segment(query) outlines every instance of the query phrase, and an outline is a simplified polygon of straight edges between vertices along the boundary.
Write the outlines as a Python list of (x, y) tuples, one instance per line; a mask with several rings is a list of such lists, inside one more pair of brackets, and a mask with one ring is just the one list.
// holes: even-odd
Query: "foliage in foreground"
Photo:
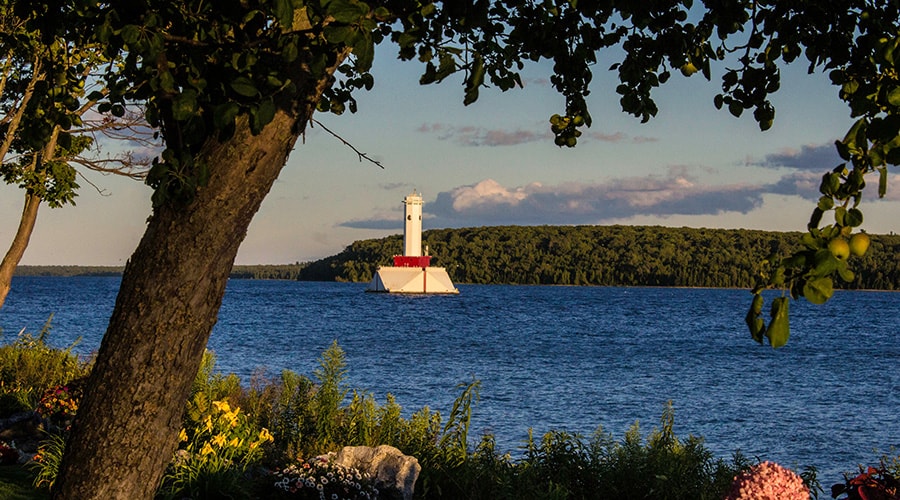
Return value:
[[(317, 457), (345, 446), (389, 444), (418, 459), (422, 468), (416, 487), (417, 498), (517, 499), (588, 498), (722, 499), (734, 476), (753, 465), (738, 452), (729, 461), (714, 457), (699, 437), (678, 438), (674, 432), (674, 411), (670, 404), (664, 410), (659, 426), (644, 437), (637, 422), (620, 441), (600, 428), (589, 438), (561, 431), (551, 431), (539, 439), (529, 438), (518, 457), (496, 451), (494, 436), (485, 435), (473, 449), (468, 445), (471, 416), (479, 391), (479, 381), (459, 385), (460, 393), (446, 418), (426, 407), (404, 418), (402, 409), (389, 394), (382, 405), (369, 393), (350, 391), (346, 384), (347, 369), (343, 350), (335, 343), (324, 352), (312, 378), (287, 371), (272, 379), (257, 375), (246, 388), (235, 375), (216, 374), (214, 355), (207, 353), (184, 411), (181, 444), (172, 459), (157, 498), (304, 498), (282, 488), (317, 463)], [(50, 435), (42, 447), (35, 480), (43, 490), (52, 485), (62, 451), (64, 426), (55, 426), (59, 433)], [(18, 344), (16, 349), (34, 349), (32, 345)]]
[(23, 329), (11, 343), (0, 345), (0, 419), (17, 412), (36, 409), (47, 390), (55, 386), (62, 386), (72, 381), (86, 377), (90, 369), (90, 364), (80, 359), (72, 350), (75, 344), (63, 349), (54, 348), (46, 342), (51, 329), (52, 316), (37, 335), (29, 333)]

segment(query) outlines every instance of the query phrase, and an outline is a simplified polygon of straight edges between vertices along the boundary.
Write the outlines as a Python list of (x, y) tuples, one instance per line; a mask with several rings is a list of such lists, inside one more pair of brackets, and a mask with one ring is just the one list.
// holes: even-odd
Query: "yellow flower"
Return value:
[(260, 442), (273, 441), (274, 439), (273, 437), (266, 428), (262, 428), (259, 434), (259, 438), (258, 438)]
[(217, 446), (221, 447), (225, 444), (226, 440), (226, 437), (222, 434), (218, 434), (212, 439), (212, 443)]
[(188, 441), (188, 437), (185, 429), (183, 428), (182, 428), (179, 434), (179, 441), (184, 442)]
[(221, 400), (223, 401), (215, 401), (212, 403), (213, 405), (218, 411), (227, 413), (230, 412), (230, 406), (226, 400)]
[(242, 440), (241, 440), (236, 437), (235, 437), (229, 442), (229, 446), (233, 448), (238, 448), (242, 445)]
[(207, 415), (205, 422), (205, 426), (207, 431), (212, 431), (213, 427), (212, 419), (211, 416)]
[(214, 453), (214, 450), (210, 445), (208, 441), (207, 443), (205, 443), (200, 452), (201, 456), (204, 456), (209, 454)]

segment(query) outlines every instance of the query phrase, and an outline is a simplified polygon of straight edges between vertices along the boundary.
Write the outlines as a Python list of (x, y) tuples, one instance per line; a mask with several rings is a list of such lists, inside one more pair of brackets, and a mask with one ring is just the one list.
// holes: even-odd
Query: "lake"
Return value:
[[(446, 416), (459, 391), (457, 385), (476, 378), (482, 381), (481, 397), (474, 410), (470, 440), (488, 431), (497, 436), (498, 450), (517, 453), (531, 427), (537, 437), (552, 428), (590, 436), (600, 425), (618, 439), (637, 420), (645, 435), (657, 425), (667, 400), (675, 408), (675, 431), (680, 437), (703, 436), (709, 450), (726, 459), (738, 448), (747, 456), (776, 461), (797, 470), (815, 465), (825, 489), (859, 464), (876, 464), (880, 455), (900, 446), (900, 343), (897, 339), (900, 295), (887, 292), (840, 292), (823, 307), (792, 301), (792, 335), (788, 345), (778, 350), (752, 342), (743, 321), (751, 296), (747, 290), (461, 285), (458, 296), (405, 296), (364, 293), (365, 284), (231, 280), (209, 346), (217, 355), (219, 371), (236, 373), (246, 381), (258, 368), (273, 376), (285, 368), (311, 376), (322, 352), (336, 339), (347, 354), (350, 387), (373, 393), (380, 403), (390, 391), (408, 415), (426, 405)], [(86, 355), (98, 347), (114, 303), (119, 278), (17, 277), (0, 319), (4, 342), (10, 342), (23, 327), (37, 333), (50, 314), (54, 314), (50, 344), (64, 347), (81, 338), (75, 350)]]

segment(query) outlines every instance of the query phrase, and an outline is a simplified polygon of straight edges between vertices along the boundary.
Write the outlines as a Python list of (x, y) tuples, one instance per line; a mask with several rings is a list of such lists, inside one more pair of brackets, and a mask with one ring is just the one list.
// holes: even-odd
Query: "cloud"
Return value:
[(520, 129), (510, 130), (492, 129), (470, 126), (455, 126), (437, 123), (421, 125), (416, 131), (436, 135), (439, 140), (449, 140), (461, 145), (473, 147), (482, 146), (505, 146), (516, 145), (543, 140), (550, 140), (551, 136), (549, 129), (545, 132), (538, 132)]
[[(516, 129), (512, 130), (496, 129), (490, 129), (472, 126), (457, 126), (439, 123), (432, 123), (419, 125), (417, 132), (435, 135), (439, 140), (452, 141), (460, 145), (472, 147), (487, 146), (487, 147), (516, 145), (538, 141), (552, 141), (552, 134), (549, 130), (549, 126), (538, 128), (534, 130)], [(622, 132), (606, 133), (594, 131), (589, 131), (583, 136), (586, 138), (608, 143), (629, 143), (640, 144), (652, 142), (657, 142), (656, 138), (642, 136), (630, 137)]]
[[(746, 213), (761, 206), (766, 189), (758, 185), (740, 184), (707, 186), (703, 184), (683, 167), (672, 167), (665, 174), (615, 179), (601, 183), (569, 183), (549, 186), (537, 183), (514, 187), (507, 187), (492, 179), (486, 179), (471, 185), (460, 186), (438, 194), (435, 200), (426, 202), (427, 228), (493, 225), (590, 224), (642, 215), (668, 216), (675, 215), (719, 214), (725, 212), (737, 212)], [(377, 217), (371, 219), (346, 222), (341, 226), (372, 229), (395, 229), (400, 226), (396, 217), (389, 220)]]
[(598, 141), (614, 143), (625, 143), (640, 144), (658, 142), (657, 138), (642, 136), (629, 137), (628, 135), (621, 132), (610, 133), (594, 132), (588, 132), (585, 136)]
[(822, 173), (832, 169), (844, 161), (838, 155), (833, 143), (818, 145), (804, 145), (798, 150), (785, 150), (778, 153), (767, 155), (763, 161), (750, 163), (760, 166), (774, 168), (792, 168), (802, 170), (810, 170)]
[[(499, 225), (540, 225), (597, 224), (639, 216), (718, 215), (725, 213), (747, 213), (760, 208), (766, 195), (798, 197), (814, 202), (820, 197), (819, 188), (822, 171), (793, 171), (771, 183), (737, 183), (721, 185), (704, 184), (701, 177), (692, 173), (697, 170), (682, 166), (673, 166), (661, 174), (610, 179), (604, 182), (547, 185), (536, 182), (511, 188), (489, 178), (473, 184), (461, 186), (439, 193), (434, 200), (425, 201), (426, 228), (465, 227)], [(402, 227), (401, 215), (397, 211), (381, 213), (368, 219), (344, 222), (340, 226), (354, 228), (401, 231)], [(885, 201), (900, 201), (900, 189), (889, 189)], [(900, 186), (900, 175), (891, 175), (889, 186)], [(866, 195), (867, 202), (877, 200), (874, 187)]]

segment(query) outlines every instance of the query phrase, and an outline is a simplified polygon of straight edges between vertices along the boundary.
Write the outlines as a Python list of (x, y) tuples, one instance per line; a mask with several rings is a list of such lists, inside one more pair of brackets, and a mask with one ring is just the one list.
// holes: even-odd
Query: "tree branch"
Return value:
[(385, 168), (380, 162), (371, 158), (365, 153), (360, 151), (350, 143), (334, 132), (326, 127), (322, 123), (317, 120), (310, 118), (310, 123), (320, 126), (324, 130), (339, 140), (345, 145), (350, 148), (358, 155), (360, 162), (366, 160), (374, 164), (383, 169)]

